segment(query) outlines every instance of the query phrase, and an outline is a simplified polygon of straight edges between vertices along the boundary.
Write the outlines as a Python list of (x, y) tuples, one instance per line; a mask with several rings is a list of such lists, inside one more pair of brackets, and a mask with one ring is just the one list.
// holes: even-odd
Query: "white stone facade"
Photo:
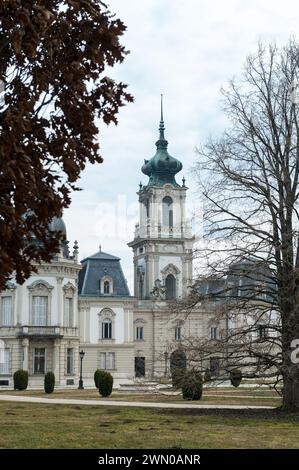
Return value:
[(7, 289), (0, 294), (0, 336), (2, 356), (0, 363), (0, 386), (12, 386), (13, 373), (20, 368), (29, 371), (29, 387), (39, 387), (43, 385), (44, 375), (47, 371), (54, 371), (56, 378), (56, 384), (60, 386), (75, 385), (78, 379), (79, 324), (78, 309), (78, 273), (81, 267), (76, 258), (67, 259), (61, 254), (50, 264), (42, 264), (38, 266), (38, 272), (34, 274), (21, 286), (10, 282)]

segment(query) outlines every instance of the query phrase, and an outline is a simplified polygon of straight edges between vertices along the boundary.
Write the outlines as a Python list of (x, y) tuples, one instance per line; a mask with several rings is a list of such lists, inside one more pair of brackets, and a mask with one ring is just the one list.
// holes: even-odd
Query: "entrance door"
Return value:
[(145, 357), (135, 357), (135, 376), (138, 377), (144, 377), (145, 375)]

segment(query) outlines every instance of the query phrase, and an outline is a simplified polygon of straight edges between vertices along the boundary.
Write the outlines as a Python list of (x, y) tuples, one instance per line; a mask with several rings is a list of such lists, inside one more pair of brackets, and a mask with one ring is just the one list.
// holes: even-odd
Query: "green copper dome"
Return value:
[(160, 134), (159, 139), (156, 143), (157, 151), (153, 158), (149, 160), (145, 160), (145, 162), (141, 169), (143, 173), (149, 177), (148, 186), (162, 186), (165, 184), (169, 183), (175, 186), (179, 186), (175, 179), (175, 175), (182, 170), (183, 166), (181, 162), (175, 158), (170, 155), (167, 150), (168, 143), (164, 136), (164, 129), (165, 131), (163, 116), (162, 95), (161, 97), (161, 117), (159, 129)]

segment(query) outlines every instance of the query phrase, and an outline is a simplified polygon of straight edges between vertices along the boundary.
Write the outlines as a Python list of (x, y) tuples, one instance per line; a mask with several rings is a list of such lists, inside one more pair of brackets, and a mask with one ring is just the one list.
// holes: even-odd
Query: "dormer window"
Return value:
[(109, 295), (113, 294), (113, 281), (111, 277), (106, 275), (100, 280), (100, 293), (103, 295)]
[(110, 282), (108, 281), (104, 281), (104, 294), (109, 294), (110, 292)]

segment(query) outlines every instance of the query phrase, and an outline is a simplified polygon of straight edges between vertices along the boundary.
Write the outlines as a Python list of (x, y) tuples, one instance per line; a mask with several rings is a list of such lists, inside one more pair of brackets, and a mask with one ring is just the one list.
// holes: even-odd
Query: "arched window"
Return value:
[(112, 321), (109, 319), (104, 319), (102, 323), (102, 339), (112, 339)]
[(173, 274), (168, 274), (165, 280), (166, 294), (166, 299), (168, 300), (176, 298), (176, 279)]
[(103, 295), (112, 295), (113, 293), (113, 280), (110, 276), (106, 275), (102, 277), (99, 282), (100, 293)]
[(105, 282), (104, 280), (104, 294), (109, 294), (110, 292), (110, 282), (106, 280)]
[(171, 197), (167, 196), (165, 197), (164, 197), (162, 202), (163, 204), (163, 226), (166, 226), (170, 228), (171, 230), (173, 227), (173, 201)]

